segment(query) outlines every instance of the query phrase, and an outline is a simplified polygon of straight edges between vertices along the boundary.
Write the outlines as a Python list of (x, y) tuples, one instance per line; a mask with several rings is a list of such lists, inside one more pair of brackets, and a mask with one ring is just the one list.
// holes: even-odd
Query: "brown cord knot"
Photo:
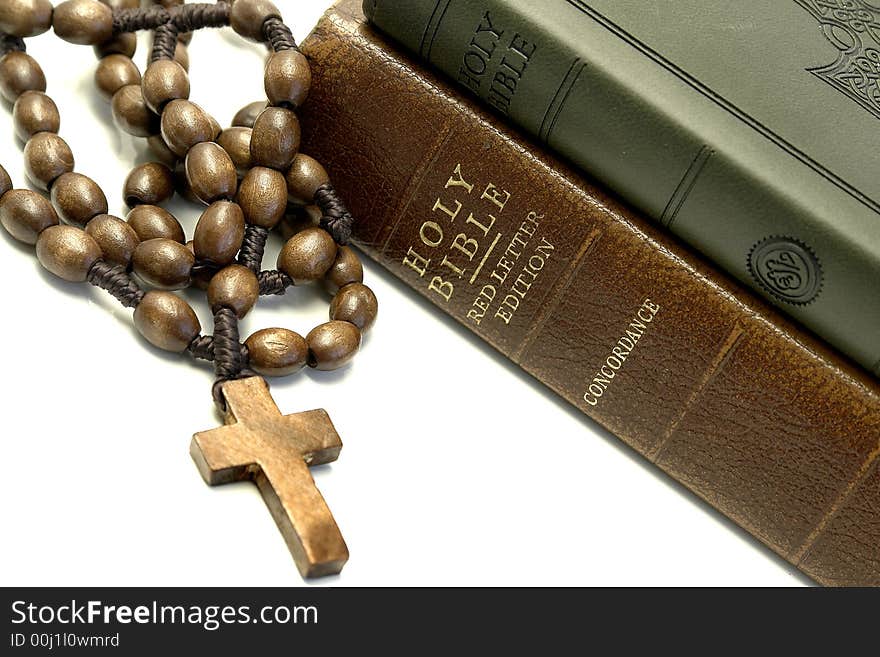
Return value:
[(199, 29), (223, 27), (229, 25), (230, 7), (226, 1), (220, 1), (215, 4), (201, 3), (178, 5), (167, 9), (160, 5), (153, 5), (146, 8), (114, 10), (113, 27), (115, 34), (148, 30), (155, 30), (163, 25), (169, 25), (179, 33), (191, 32)]
[(228, 380), (237, 378), (242, 370), (243, 365), (237, 317), (234, 311), (227, 307), (220, 307), (214, 310), (214, 336), (213, 348), (215, 372), (218, 379)]
[(215, 4), (203, 3), (185, 4), (167, 8), (157, 5), (141, 9), (122, 9), (114, 11), (113, 27), (115, 35), (143, 30), (154, 30), (154, 38), (150, 58), (151, 62), (173, 59), (179, 35), (200, 29), (221, 27), (229, 25), (230, 7), (226, 1), (220, 1)]
[[(227, 381), (256, 376), (254, 372), (246, 368), (247, 360), (247, 352), (240, 343), (237, 314), (228, 307), (222, 306), (214, 309), (214, 331), (212, 349), (215, 369), (216, 379), (212, 389), (212, 395), (219, 408), (225, 411), (226, 404), (222, 394), (222, 384)], [(208, 349), (207, 343), (202, 340), (198, 343), (194, 340), (190, 345), (191, 351), (195, 356), (195, 349), (204, 351)]]
[(178, 42), (178, 32), (175, 26), (170, 23), (166, 23), (156, 28), (153, 35), (153, 42), (150, 57), (150, 62), (152, 63), (163, 60), (174, 60), (176, 49)]
[(147, 8), (139, 9), (118, 9), (113, 12), (113, 30), (115, 35), (144, 30), (155, 30), (160, 26), (170, 21), (170, 12), (160, 5), (154, 5)]
[(294, 285), (293, 279), (287, 274), (278, 270), (265, 270), (258, 273), (258, 278), (261, 295), (283, 295), (287, 288)]
[(332, 184), (328, 182), (319, 187), (315, 193), (315, 201), (322, 211), (322, 216), (320, 224), (334, 239), (339, 245), (347, 245), (351, 238), (354, 219), (341, 199)]
[(144, 297), (144, 293), (133, 279), (125, 267), (117, 264), (115, 265), (99, 259), (90, 268), (87, 275), (88, 282), (107, 291), (116, 298), (126, 307), (136, 307)]
[(187, 4), (174, 7), (171, 11), (171, 20), (178, 32), (183, 33), (191, 32), (205, 28), (219, 28), (229, 25), (230, 19), (230, 4), (224, 0), (220, 0), (216, 4), (200, 3)]
[(285, 50), (299, 50), (291, 31), (279, 17), (270, 17), (263, 23), (263, 34), (267, 43), (273, 51), (277, 52)]
[[(187, 348), (187, 350), (193, 358), (210, 362), (214, 361), (214, 340), (213, 336), (205, 335), (200, 335), (193, 339)], [(249, 353), (246, 345), (242, 344), (241, 351), (242, 361), (245, 363), (249, 362)]]
[(257, 275), (261, 268), (266, 244), (270, 230), (252, 224), (248, 224), (245, 229), (245, 233), (240, 251), (237, 259), (238, 263), (250, 269)]

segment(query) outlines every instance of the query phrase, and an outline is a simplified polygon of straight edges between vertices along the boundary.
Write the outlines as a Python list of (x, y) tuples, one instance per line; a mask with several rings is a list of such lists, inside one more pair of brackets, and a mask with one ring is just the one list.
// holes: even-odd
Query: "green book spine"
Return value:
[[(823, 69), (804, 67), (835, 54), (833, 38), (843, 45), (842, 17), (825, 13), (818, 0), (722, 2), (718, 0), (549, 0), (540, 3), (529, 0), (364, 0), (365, 12), (374, 25), (620, 195), (872, 372), (880, 377), (880, 176), (876, 175), (880, 141), (880, 64), (865, 89), (858, 88), (845, 61)], [(870, 56), (874, 32), (862, 29), (859, 42)], [(868, 8), (876, 21), (880, 25), (880, 10)]]

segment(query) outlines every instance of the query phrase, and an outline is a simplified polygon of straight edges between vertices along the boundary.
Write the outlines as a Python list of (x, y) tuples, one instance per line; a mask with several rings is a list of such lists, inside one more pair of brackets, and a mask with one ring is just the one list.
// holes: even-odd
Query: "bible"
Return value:
[(456, 82), (466, 95), (473, 95), (586, 172), (758, 293), (880, 378), (880, 189), (875, 160), (880, 144), (880, 94), (878, 56), (880, 5), (861, 1), (657, 0), (484, 0), (476, 3), (463, 0), (365, 0), (363, 6), (373, 25)]
[(880, 585), (880, 386), (877, 381), (667, 234), (417, 64), (365, 24), (359, 0), (346, 0), (329, 10), (302, 48), (315, 65), (310, 101), (302, 111), (304, 151), (324, 161), (356, 218), (355, 243), (370, 257), (473, 332), (818, 582), (828, 585)]

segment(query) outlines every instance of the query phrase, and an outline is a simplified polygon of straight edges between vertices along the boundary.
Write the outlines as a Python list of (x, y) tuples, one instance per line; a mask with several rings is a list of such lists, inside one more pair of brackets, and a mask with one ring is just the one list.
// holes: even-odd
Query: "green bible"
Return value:
[(539, 2), (525, 0), (364, 0), (365, 13), (375, 25), (603, 183), (865, 367), (880, 377), (880, 3), (861, 0), (550, 0)]

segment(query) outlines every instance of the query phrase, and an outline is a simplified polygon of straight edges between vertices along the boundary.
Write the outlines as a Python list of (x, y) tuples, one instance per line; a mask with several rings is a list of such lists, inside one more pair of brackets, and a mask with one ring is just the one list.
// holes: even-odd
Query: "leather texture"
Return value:
[[(314, 65), (311, 97), (301, 111), (305, 151), (324, 163), (355, 216), (357, 245), (383, 266), (811, 577), (826, 585), (880, 585), (880, 387), (875, 380), (663, 232), (481, 109), (392, 47), (363, 23), (359, 1), (347, 0), (328, 12), (302, 47)], [(515, 312), (503, 304), (509, 294), (517, 297)], [(473, 318), (487, 305), (479, 325)]]

